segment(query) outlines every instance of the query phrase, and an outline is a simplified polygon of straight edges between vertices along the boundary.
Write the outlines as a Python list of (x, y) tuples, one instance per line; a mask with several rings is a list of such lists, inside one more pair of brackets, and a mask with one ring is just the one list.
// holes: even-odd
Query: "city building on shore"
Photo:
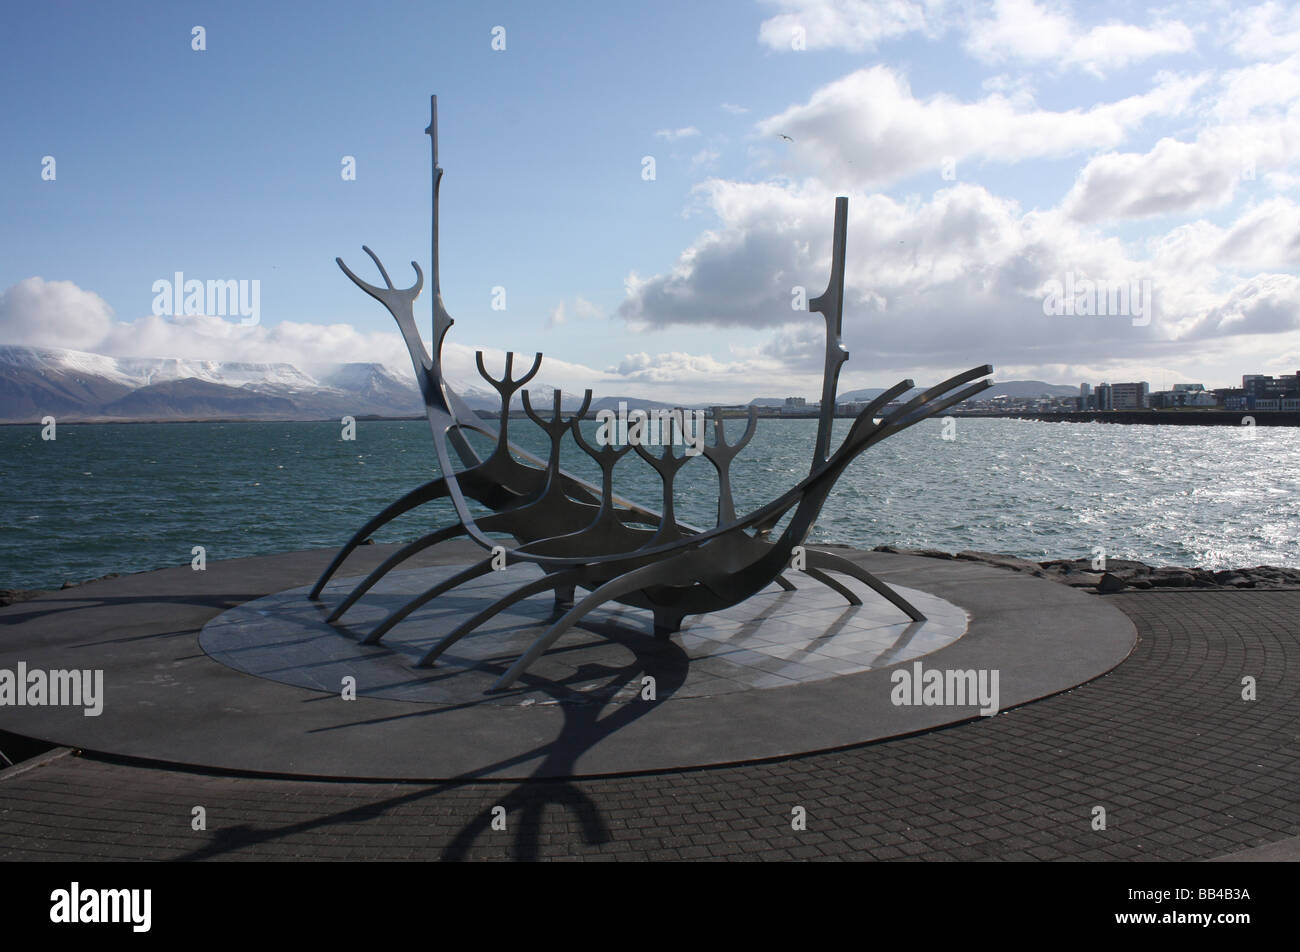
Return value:
[(1215, 392), (1224, 409), (1246, 411), (1300, 410), (1300, 371), (1295, 373), (1276, 376), (1256, 374), (1243, 375), (1241, 388), (1228, 388)]
[(1182, 383), (1174, 385), (1171, 390), (1157, 392), (1150, 394), (1150, 406), (1154, 409), (1204, 408), (1213, 408), (1219, 405), (1219, 401), (1214, 393), (1206, 390), (1203, 384)]
[[(1151, 391), (1148, 381), (1079, 383), (1077, 396), (1068, 393), (1051, 395), (1045, 392), (1033, 395), (1000, 393), (965, 402), (952, 412), (980, 415), (1050, 413), (1192, 410), (1263, 411), (1300, 411), (1300, 370), (1292, 374), (1273, 376), (1258, 374), (1244, 374), (1241, 387), (1210, 389), (1200, 382), (1177, 382), (1167, 390)], [(806, 417), (818, 413), (819, 402), (800, 397), (787, 397), (780, 405), (775, 400), (760, 409), (760, 415)], [(866, 404), (864, 400), (836, 404), (836, 417), (855, 416)], [(892, 402), (882, 413), (903, 405), (904, 398)]]
[(1146, 409), (1150, 407), (1148, 383), (1144, 381), (1131, 383), (1119, 383), (1111, 385), (1112, 405), (1114, 410), (1129, 410)]

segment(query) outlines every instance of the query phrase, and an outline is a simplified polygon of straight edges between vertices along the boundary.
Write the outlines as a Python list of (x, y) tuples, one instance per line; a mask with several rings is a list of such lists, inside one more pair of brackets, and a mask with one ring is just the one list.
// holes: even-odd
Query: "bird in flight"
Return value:
[(795, 141), (789, 136), (784, 134), (780, 134), (780, 137), (786, 141), (791, 142)]

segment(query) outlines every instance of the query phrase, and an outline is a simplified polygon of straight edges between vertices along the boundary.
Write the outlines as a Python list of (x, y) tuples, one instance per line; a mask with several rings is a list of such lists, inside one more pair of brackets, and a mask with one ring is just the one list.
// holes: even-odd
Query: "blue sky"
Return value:
[[(691, 401), (817, 392), (821, 318), (790, 309), (793, 285), (817, 295), (826, 283), (834, 196), (850, 196), (846, 388), (934, 378), (987, 360), (1002, 378), (1231, 383), (1244, 372), (1300, 369), (1300, 13), (1293, 4), (1186, 4), (778, 0), (774, 2), (482, 4), (48, 3), (7, 7), (1, 43), (0, 343), (66, 347), (119, 355), (289, 361), (309, 368), (347, 359), (407, 364), (389, 316), (337, 271), (335, 255), (372, 279), (367, 243), (402, 285), (429, 259), (428, 95), (439, 95), (444, 301), (457, 322), (448, 339), (448, 364), (469, 383), (474, 348), (547, 352), (544, 380), (569, 387)], [(236, 316), (154, 317), (154, 282), (181, 271), (187, 278), (260, 281), (260, 324), (244, 328)], [(1044, 315), (1044, 288), (1065, 276), (1155, 290), (1151, 319)], [(355, 182), (340, 176), (344, 155), (356, 157)], [(491, 309), (494, 287), (506, 288), (506, 310)], [(206, 50), (192, 50), (193, 26), (204, 27)], [(655, 180), (642, 178), (642, 157), (655, 157)], [(495, 26), (505, 27), (505, 50), (491, 48)], [(55, 179), (41, 177), (45, 156), (55, 159)], [(427, 328), (428, 292), (416, 306)]]

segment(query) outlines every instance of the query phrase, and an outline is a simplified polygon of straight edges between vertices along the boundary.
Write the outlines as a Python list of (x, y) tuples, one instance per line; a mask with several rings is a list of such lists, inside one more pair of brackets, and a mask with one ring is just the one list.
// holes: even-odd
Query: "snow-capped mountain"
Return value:
[(400, 416), (422, 414), (422, 404), (413, 378), (372, 363), (342, 364), (307, 372), (291, 364), (202, 361), (168, 358), (120, 358), (63, 349), (0, 346), (0, 420), (33, 422), (48, 414), (61, 420), (122, 419), (196, 419), (222, 417), (261, 419), (312, 419), (367, 415)]
[(288, 363), (262, 364), (192, 360), (169, 358), (112, 357), (86, 352), (53, 348), (36, 348), (0, 345), (0, 366), (42, 371), (51, 370), (85, 376), (99, 377), (133, 388), (173, 380), (194, 379), (236, 387), (252, 384), (280, 384), (288, 386), (317, 386), (317, 381)]

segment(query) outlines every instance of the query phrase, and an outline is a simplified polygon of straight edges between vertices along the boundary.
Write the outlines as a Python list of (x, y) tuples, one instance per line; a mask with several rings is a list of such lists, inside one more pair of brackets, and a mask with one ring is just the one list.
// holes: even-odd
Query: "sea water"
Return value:
[[(947, 550), (978, 549), (1032, 558), (1090, 558), (1102, 547), (1108, 557), (1215, 568), (1300, 564), (1300, 429), (1055, 423), (958, 417), (953, 428), (931, 419), (884, 441), (858, 458), (841, 477), (816, 526), (811, 540), (868, 548), (882, 543)], [(0, 427), (0, 588), (56, 588), (64, 582), (190, 563), (194, 546), (204, 546), (207, 561), (340, 545), (371, 514), (437, 474), (432, 438), (424, 421), (359, 421), (351, 441), (338, 423), (59, 424), (56, 440), (42, 440), (39, 425)], [(737, 512), (742, 514), (778, 496), (808, 473), (816, 421), (765, 419), (731, 468)], [(707, 528), (716, 521), (717, 479), (707, 459), (695, 457), (679, 471), (674, 498), (679, 520)], [(615, 468), (617, 494), (661, 509), (662, 485), (646, 463), (630, 452)], [(405, 541), (452, 521), (450, 505), (441, 500), (408, 514), (376, 533), (377, 541)], [(513, 420), (510, 435), (521, 446), (544, 457), (546, 437), (528, 421)], [(600, 471), (581, 450), (566, 440), (565, 467), (594, 482)], [(728, 440), (739, 439), (745, 420), (727, 420)], [(583, 432), (594, 446), (595, 422), (587, 421)], [(840, 420), (834, 432), (842, 438), (850, 421)]]

